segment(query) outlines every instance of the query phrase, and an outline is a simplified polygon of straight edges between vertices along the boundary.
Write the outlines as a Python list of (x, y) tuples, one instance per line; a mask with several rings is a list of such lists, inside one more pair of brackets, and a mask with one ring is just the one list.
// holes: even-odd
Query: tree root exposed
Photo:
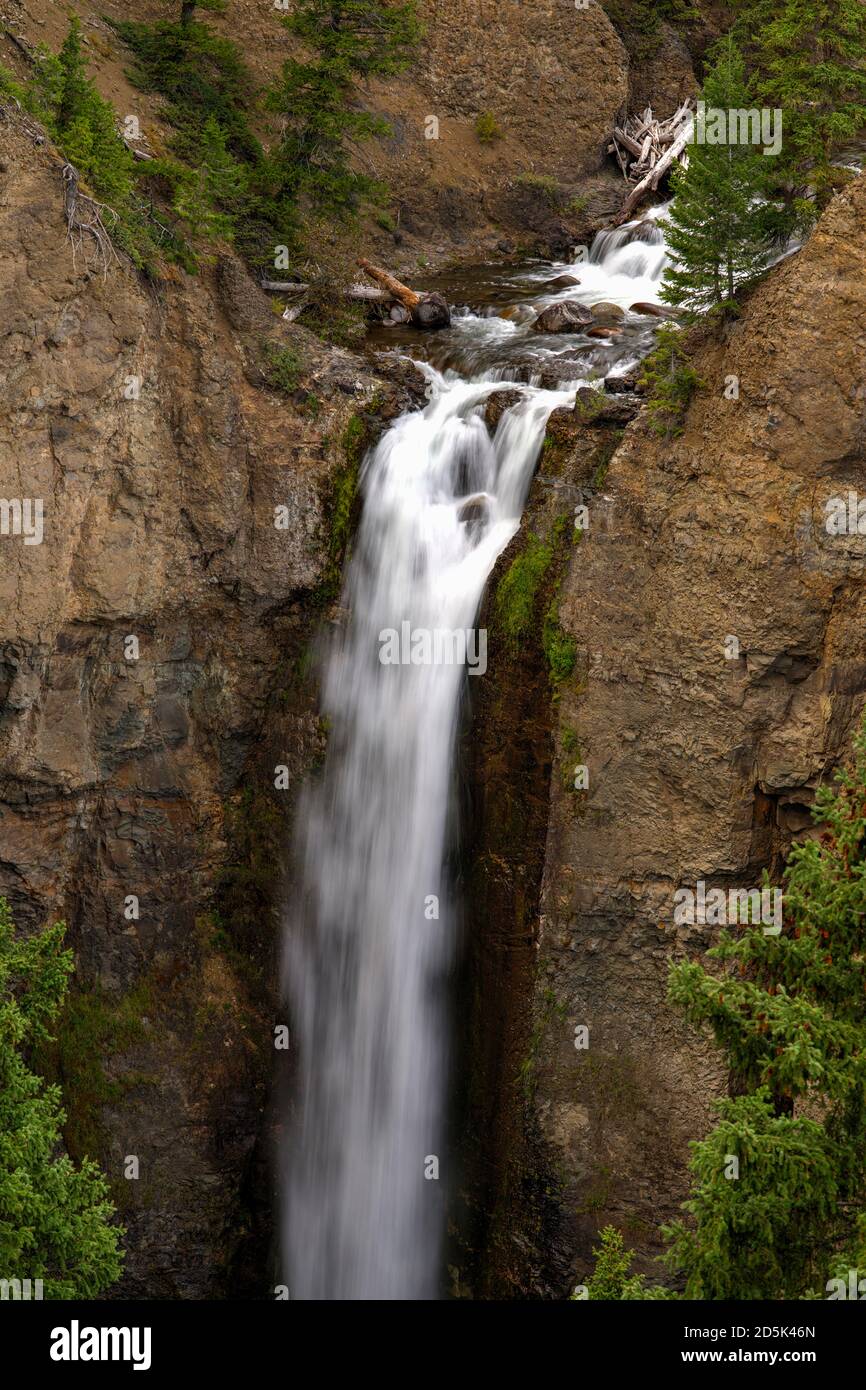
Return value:
[(94, 266), (106, 276), (110, 265), (120, 260), (103, 219), (108, 215), (116, 224), (117, 214), (109, 206), (97, 202), (80, 190), (78, 173), (72, 165), (67, 162), (63, 166), (61, 173), (64, 189), (64, 207), (67, 229), (67, 240), (72, 247), (73, 263), (76, 267), (76, 256), (79, 251), (83, 254), (85, 269)]

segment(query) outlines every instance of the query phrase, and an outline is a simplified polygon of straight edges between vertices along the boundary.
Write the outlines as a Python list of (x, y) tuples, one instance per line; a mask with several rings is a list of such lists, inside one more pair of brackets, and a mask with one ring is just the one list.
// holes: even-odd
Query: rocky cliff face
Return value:
[[(367, 84), (362, 99), (391, 122), (393, 137), (365, 145), (358, 156), (363, 168), (385, 180), (391, 192), (385, 226), (368, 217), (364, 230), (364, 247), (409, 277), (433, 264), (497, 250), (497, 245), (560, 248), (585, 240), (616, 211), (622, 198), (622, 177), (602, 168), (610, 129), (630, 98), (634, 107), (651, 101), (667, 115), (694, 86), (692, 60), (682, 37), (664, 24), (651, 42), (644, 35), (629, 49), (611, 17), (629, 34), (630, 0), (611, 5), (611, 15), (596, 2), (583, 9), (562, 0), (432, 0), (418, 5), (426, 30), (413, 69), (394, 80)], [(132, 18), (124, 0), (79, 3), (91, 75), (119, 113), (138, 116), (146, 148), (163, 153), (171, 135), (159, 101), (136, 89), (129, 80), (130, 56), (106, 21)], [(271, 82), (294, 49), (276, 8), (255, 0), (231, 0), (225, 15), (207, 14), (207, 24), (236, 42), (257, 86)], [(44, 42), (57, 51), (69, 22), (61, 6), (48, 9), (33, 0), (5, 0), (8, 29), (27, 48)], [(316, 237), (319, 250), (352, 263), (355, 245), (333, 228), (321, 227)], [(180, 0), (140, 0), (133, 17), (140, 23), (176, 18)], [(482, 142), (475, 129), (480, 115), (492, 117), (497, 137)], [(21, 69), (21, 50), (10, 44), (2, 60)]]
[[(70, 1150), (104, 1162), (129, 1231), (126, 1296), (238, 1296), (267, 1289), (265, 1215), (276, 942), (274, 863), (288, 833), (295, 790), (323, 748), (308, 657), (315, 630), (331, 612), (359, 455), (384, 418), (411, 399), (355, 358), (282, 323), (235, 259), (148, 287), (118, 264), (103, 272), (67, 242), (58, 162), (7, 107), (0, 129), (0, 497), (44, 502), (42, 544), (0, 534), (0, 888), (24, 928), (63, 916), (78, 958), (77, 989), (46, 1067), (65, 1084)], [(465, 1163), (471, 1177), (456, 1293), (560, 1295), (586, 1271), (597, 1227), (614, 1220), (651, 1270), (658, 1226), (683, 1199), (688, 1140), (704, 1130), (724, 1079), (706, 1042), (686, 1031), (664, 1003), (668, 960), (707, 949), (712, 930), (673, 928), (673, 892), (682, 885), (755, 886), (805, 828), (815, 787), (846, 752), (866, 687), (862, 538), (826, 534), (824, 501), (864, 486), (865, 191), (862, 179), (834, 202), (805, 249), (772, 272), (723, 339), (700, 347), (698, 390), (679, 438), (663, 441), (625, 409), (554, 417), (523, 529), (493, 577), (484, 621), (496, 632), (498, 583), (533, 533), (552, 553), (537, 600), (538, 631), (523, 650), (492, 656), (465, 751), (467, 841), (462, 862), (472, 936), (466, 975)], [(671, 107), (691, 85), (689, 58), (671, 33), (651, 57), (632, 58), (601, 8), (575, 12), (560, 0), (482, 5), (443, 0), (428, 9), (429, 38), (418, 73), (370, 96), (394, 117), (394, 140), (369, 156), (397, 192), (408, 252), (464, 253), (508, 234), (560, 235), (521, 176), (542, 174), (614, 208), (622, 181), (594, 179), (613, 114), (661, 89)], [(99, 81), (120, 112), (143, 105), (123, 76), (123, 55), (97, 16), (82, 4)], [(277, 66), (272, 15), (250, 0), (235, 0), (228, 24), (261, 76)], [(576, 671), (552, 686), (540, 634), (551, 610), (577, 647)], [(66, 16), (6, 0), (15, 33), (57, 44)], [(267, 382), (266, 344), (290, 345), (301, 364), (302, 389), (288, 397)], [(503, 127), (503, 140), (481, 147), (473, 123), (487, 109)], [(570, 543), (573, 509), (583, 499), (591, 521), (578, 546)], [(147, 108), (144, 133), (164, 136), (157, 110)], [(136, 17), (164, 18), (171, 7), (151, 2)], [(589, 789), (574, 790), (575, 765), (587, 764)], [(429, 115), (439, 118), (439, 141), (423, 139)], [(577, 1026), (589, 1028), (589, 1050), (574, 1048)], [(286, 791), (273, 787), (276, 767), (288, 768)]]
[[(680, 886), (758, 887), (764, 867), (776, 878), (792, 837), (805, 833), (815, 789), (847, 753), (866, 689), (865, 538), (826, 532), (824, 504), (832, 497), (863, 490), (866, 479), (866, 182), (861, 178), (833, 202), (804, 249), (771, 272), (722, 339), (707, 339), (696, 357), (702, 381), (678, 439), (654, 436), (644, 414), (631, 426), (590, 498), (590, 527), (569, 554), (559, 595), (559, 619), (577, 646), (577, 672), (556, 689), (555, 748), (537, 931), (532, 1013), (519, 1047), (534, 1078), (528, 1106), (522, 1098), (524, 1162), (517, 1141), (510, 1148), (511, 1171), (545, 1173), (549, 1200), (534, 1233), (546, 1252), (546, 1287), (560, 1294), (589, 1270), (595, 1231), (610, 1220), (623, 1229), (651, 1271), (659, 1222), (673, 1215), (686, 1192), (687, 1141), (704, 1131), (725, 1080), (705, 1040), (686, 1029), (664, 1001), (669, 960), (703, 953), (716, 930), (673, 925), (674, 893)], [(559, 512), (565, 517), (587, 475), (585, 444), (567, 449)], [(528, 909), (512, 902), (497, 930), (516, 932)], [(572, 773), (582, 763), (589, 769), (589, 789), (575, 791)], [(574, 1046), (579, 1024), (589, 1028), (589, 1049)], [(499, 741), (527, 737), (500, 725)], [(526, 526), (545, 525), (534, 503)]]
[[(313, 688), (304, 678), (305, 649), (330, 600), (344, 540), (334, 531), (335, 487), (347, 508), (375, 394), (381, 412), (384, 386), (361, 362), (281, 322), (237, 262), (147, 288), (119, 263), (101, 272), (66, 240), (59, 159), (25, 132), (8, 107), (0, 124), (0, 497), (44, 504), (42, 544), (15, 535), (14, 512), (0, 537), (0, 846), (0, 886), (22, 928), (63, 917), (78, 958), (77, 988), (52, 1066), (65, 1084), (72, 1152), (94, 1151), (105, 1163), (130, 1231), (126, 1294), (202, 1296), (224, 1291), (237, 1241), (238, 1201), (257, 1138), (272, 1047), (275, 923), (271, 915), (275, 842), (284, 839), (294, 788), (321, 747)], [(287, 342), (303, 365), (302, 410), (264, 380), (262, 346)], [(140, 1179), (124, 1179), (124, 1159), (138, 1156)], [(274, 790), (275, 766), (288, 767), (288, 790)]]

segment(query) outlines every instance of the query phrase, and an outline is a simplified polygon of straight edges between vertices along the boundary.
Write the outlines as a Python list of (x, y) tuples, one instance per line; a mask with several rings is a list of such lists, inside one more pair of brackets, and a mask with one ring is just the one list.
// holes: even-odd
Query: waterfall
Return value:
[[(283, 1218), (284, 1273), (291, 1299), (423, 1300), (439, 1296), (444, 1196), (451, 1172), (446, 1148), (445, 1103), (448, 1064), (448, 979), (454, 963), (455, 921), (443, 868), (449, 831), (455, 742), (466, 667), (461, 661), (408, 659), (405, 636), (470, 633), (469, 651), (480, 652), (474, 623), (493, 564), (516, 532), (551, 410), (572, 403), (576, 387), (589, 378), (597, 345), (585, 343), (586, 373), (556, 391), (504, 380), (496, 343), (515, 335), (512, 322), (476, 318), (476, 341), (487, 342), (488, 364), (471, 382), (425, 364), (429, 404), (398, 419), (363, 463), (363, 514), (341, 601), (350, 616), (327, 658), (322, 704), (331, 728), (322, 775), (305, 790), (298, 816), (299, 901), (287, 919), (283, 977), (299, 1051), (298, 1106), (287, 1148)], [(619, 229), (592, 266), (592, 285), (580, 288), (591, 299), (625, 297), (655, 297), (664, 246), (633, 242)], [(492, 440), (482, 415), (490, 393), (511, 387), (520, 392), (520, 400), (503, 413)], [(622, 264), (630, 249), (645, 261)], [(382, 660), (393, 649), (402, 660)]]

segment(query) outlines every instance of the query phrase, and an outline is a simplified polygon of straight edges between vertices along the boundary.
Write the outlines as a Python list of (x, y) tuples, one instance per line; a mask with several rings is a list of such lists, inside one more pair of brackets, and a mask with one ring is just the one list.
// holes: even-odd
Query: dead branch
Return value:
[(106, 275), (111, 262), (120, 260), (102, 218), (108, 213), (116, 224), (117, 214), (107, 205), (98, 203), (80, 190), (78, 173), (72, 165), (67, 162), (63, 166), (61, 173), (64, 189), (64, 207), (67, 229), (67, 240), (72, 247), (73, 267), (76, 263), (76, 252), (83, 249), (85, 266), (89, 267), (92, 261)]

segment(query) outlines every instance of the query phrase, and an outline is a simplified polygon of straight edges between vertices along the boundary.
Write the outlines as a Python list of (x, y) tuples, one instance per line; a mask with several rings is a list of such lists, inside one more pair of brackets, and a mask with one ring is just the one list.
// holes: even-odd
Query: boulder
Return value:
[(506, 388), (493, 392), (488, 398), (484, 411), (484, 419), (491, 434), (493, 434), (503, 413), (521, 399), (522, 393), (512, 388)]
[(471, 532), (479, 531), (488, 519), (489, 514), (488, 503), (488, 497), (486, 493), (478, 493), (464, 500), (458, 511), (458, 520), (466, 524)]
[(570, 333), (583, 331), (585, 327), (593, 322), (593, 315), (586, 306), (575, 300), (565, 300), (548, 306), (537, 317), (533, 326), (539, 333)]
[(604, 301), (593, 305), (591, 311), (594, 320), (600, 324), (620, 322), (625, 316), (625, 310), (620, 306), (611, 302)]
[(637, 384), (637, 377), (633, 374), (628, 374), (624, 375), (608, 375), (604, 380), (605, 390), (611, 394), (622, 394), (635, 392)]

